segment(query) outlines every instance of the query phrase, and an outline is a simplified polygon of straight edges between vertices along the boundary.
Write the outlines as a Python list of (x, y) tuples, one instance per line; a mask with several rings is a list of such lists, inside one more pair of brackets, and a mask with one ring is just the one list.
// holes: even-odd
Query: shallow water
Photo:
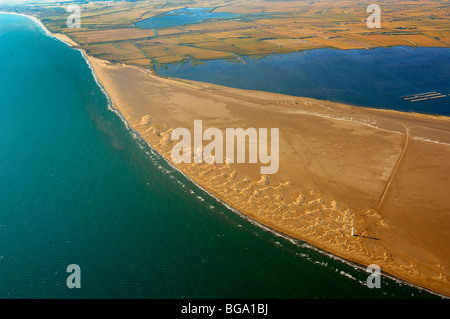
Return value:
[[(450, 48), (427, 48), (393, 47), (385, 48), (348, 50), (322, 49), (279, 55), (272, 55), (259, 59), (243, 56), (244, 63), (232, 62), (225, 60), (203, 61), (203, 64), (172, 64), (156, 69), (160, 75), (213, 83), (237, 88), (258, 90), (346, 103), (363, 106), (450, 116)], [(414, 102), (401, 98), (404, 96), (433, 91), (440, 93), (447, 97)]]
[(213, 19), (227, 19), (239, 16), (239, 14), (228, 13), (224, 12), (210, 12), (215, 8), (185, 8), (181, 9), (175, 10), (166, 13), (137, 22), (136, 26), (140, 28), (147, 29), (168, 27), (184, 25), (198, 23)]

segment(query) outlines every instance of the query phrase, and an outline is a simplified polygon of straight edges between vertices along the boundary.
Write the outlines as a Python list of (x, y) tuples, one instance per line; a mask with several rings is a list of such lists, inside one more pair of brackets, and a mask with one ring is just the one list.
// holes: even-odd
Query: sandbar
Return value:
[[(375, 263), (386, 273), (437, 293), (450, 297), (450, 195), (450, 118), (445, 117), (366, 108), (308, 98), (237, 89), (206, 83), (161, 77), (148, 69), (132, 65), (116, 64), (87, 55), (98, 79), (107, 92), (113, 105), (133, 128), (159, 153), (203, 188), (248, 217), (279, 232), (307, 242), (335, 255), (364, 266)], [(176, 142), (170, 139), (173, 129), (183, 127), (193, 131), (194, 120), (203, 120), (203, 128), (279, 128), (280, 161), (278, 173), (269, 175), (260, 175), (260, 164), (172, 163), (171, 151)]]

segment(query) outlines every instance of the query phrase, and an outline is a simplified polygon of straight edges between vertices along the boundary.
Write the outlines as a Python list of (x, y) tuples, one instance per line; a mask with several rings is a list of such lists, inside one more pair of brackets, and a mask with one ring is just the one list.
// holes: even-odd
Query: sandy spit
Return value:
[[(169, 161), (207, 191), (250, 218), (281, 233), (300, 239), (335, 255), (361, 265), (378, 264), (383, 272), (445, 296), (450, 296), (450, 198), (447, 193), (450, 188), (450, 133), (449, 118), (445, 117), (357, 107), (333, 102), (254, 91), (234, 89), (206, 83), (159, 77), (150, 70), (123, 64), (115, 64), (86, 55), (98, 79), (107, 92), (113, 105), (133, 128), (156, 150)], [(260, 164), (174, 164), (171, 158), (171, 151), (176, 142), (171, 140), (172, 129), (180, 127), (188, 128), (193, 135), (193, 120), (203, 120), (203, 130), (209, 127), (220, 128), (224, 133), (226, 128), (280, 128), (280, 165), (277, 174), (261, 175)], [(76, 48), (76, 43), (66, 36), (54, 34), (61, 40)], [(353, 228), (356, 236), (350, 235)]]

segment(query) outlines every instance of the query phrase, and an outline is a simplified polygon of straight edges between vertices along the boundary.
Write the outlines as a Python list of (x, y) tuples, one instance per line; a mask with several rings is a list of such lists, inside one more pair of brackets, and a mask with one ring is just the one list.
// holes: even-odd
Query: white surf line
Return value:
[[(50, 32), (45, 26), (37, 17), (14, 12), (0, 12), (0, 13), (17, 15), (26, 17), (30, 19), (36, 23), (44, 31), (46, 35), (63, 43), (73, 49), (79, 51), (82, 56), (90, 69), (96, 83), (102, 91), (106, 97), (108, 102), (108, 109), (113, 112), (116, 113), (125, 125), (127, 129), (134, 131), (125, 118), (118, 110), (113, 107), (112, 101), (103, 86), (100, 82), (85, 52), (81, 49), (77, 48), (73, 48), (72, 45), (59, 38)], [(135, 132), (139, 135), (139, 133)]]
[(0, 11), (0, 14), (8, 14), (21, 16), (26, 17), (32, 20), (48, 35), (52, 37), (54, 37), (51, 33), (36, 16), (28, 15), (20, 13), (14, 12), (8, 12)]
[[(173, 164), (164, 156), (155, 149), (148, 141), (143, 138), (141, 134), (132, 127), (118, 109), (114, 107), (112, 101), (103, 86), (100, 82), (94, 70), (84, 52), (78, 49), (75, 49), (82, 53), (94, 76), (97, 84), (98, 84), (107, 98), (111, 102), (108, 106), (108, 109), (118, 115), (124, 123), (127, 129), (135, 133), (140, 139), (143, 142), (171, 167), (173, 169), (182, 175), (188, 180), (196, 187), (215, 200), (219, 203), (226, 207), (246, 220), (264, 230), (270, 232), (295, 244), (299, 242), (306, 243), (305, 241), (292, 237), (271, 228), (249, 217), (233, 207), (207, 190), (195, 181), (184, 172)], [(316, 247), (315, 248), (320, 250), (320, 248)], [(339, 257), (335, 256), (337, 258), (341, 258)]]
[(46, 35), (61, 42), (70, 47), (72, 47), (72, 45), (67, 42), (64, 41), (56, 36), (48, 30), (45, 26), (36, 16), (28, 15), (20, 13), (14, 12), (8, 12), (0, 11), (0, 14), (6, 14), (22, 16), (32, 20), (43, 30)]
[[(302, 247), (307, 248), (327, 256), (332, 259), (339, 261), (358, 270), (365, 272), (367, 271), (365, 266), (356, 262), (350, 261), (345, 259), (323, 250), (315, 246), (308, 243), (309, 242), (304, 242), (299, 246)], [(405, 285), (412, 288), (422, 291), (427, 292), (433, 295), (448, 299), (448, 297), (440, 293), (433, 291), (429, 289), (401, 279), (389, 273), (382, 271), (380, 275), (393, 281), (398, 284)], [(300, 245), (300, 240), (298, 240), (298, 241)]]

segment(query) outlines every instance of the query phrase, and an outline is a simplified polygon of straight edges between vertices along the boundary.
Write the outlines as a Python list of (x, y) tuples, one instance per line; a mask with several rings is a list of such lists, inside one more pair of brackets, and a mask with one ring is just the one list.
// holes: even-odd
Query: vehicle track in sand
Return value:
[(404, 123), (398, 122), (405, 128), (406, 132), (406, 139), (403, 148), (402, 152), (399, 157), (388, 181), (383, 192), (378, 205), (378, 210), (379, 212), (381, 208), (387, 194), (390, 188), (392, 182), (395, 177), (397, 171), (403, 158), (408, 146), (408, 144), (410, 137), (410, 133), (408, 128)]

